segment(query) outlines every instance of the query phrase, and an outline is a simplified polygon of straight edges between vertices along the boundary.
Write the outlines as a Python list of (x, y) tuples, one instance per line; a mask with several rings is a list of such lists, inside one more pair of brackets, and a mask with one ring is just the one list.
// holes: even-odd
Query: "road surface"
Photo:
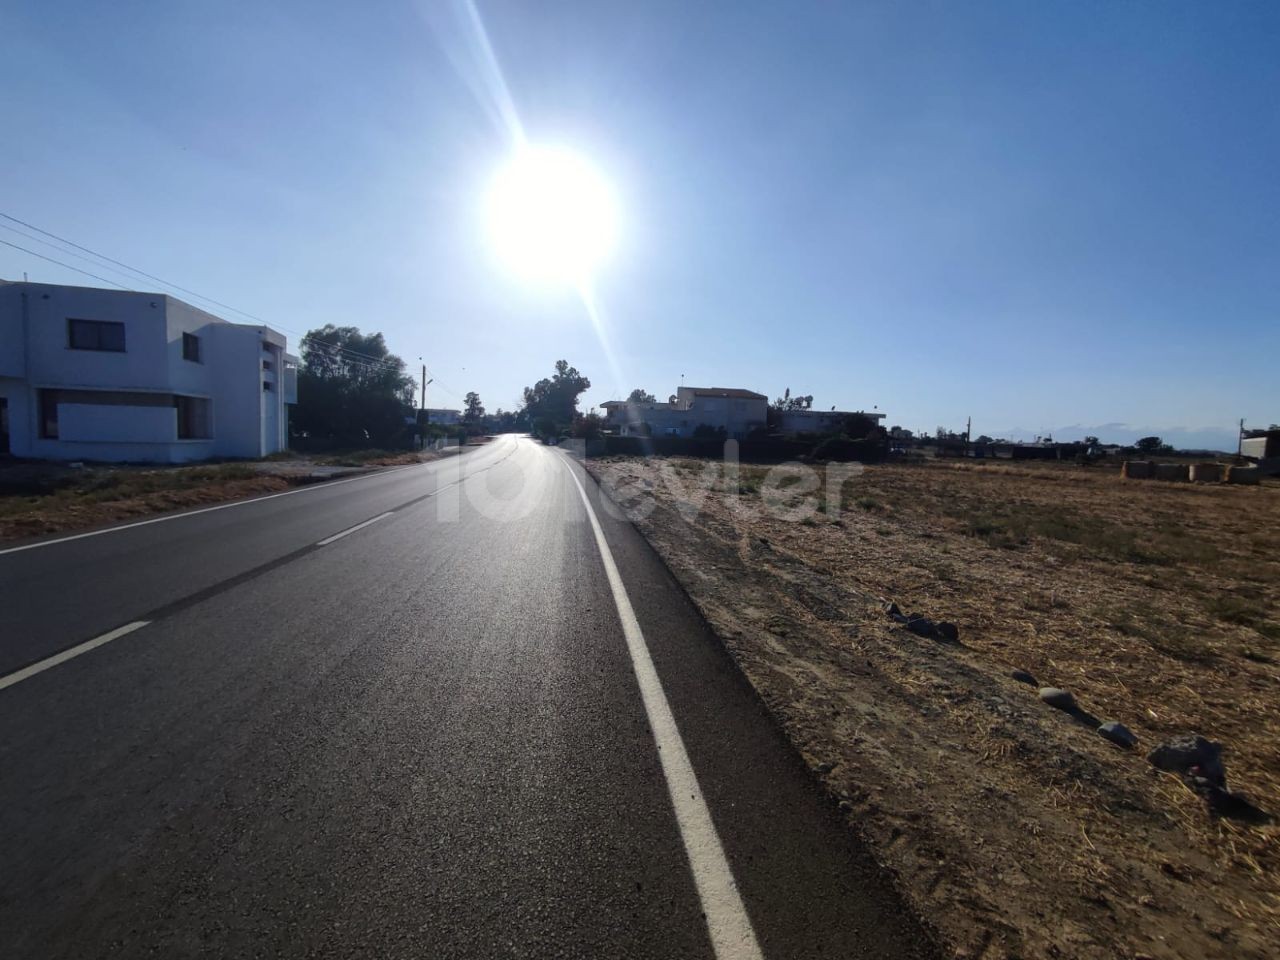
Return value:
[(509, 435), (463, 456), (95, 533), (0, 549), (0, 955), (12, 959), (112, 956), (742, 958), (931, 956), (928, 942), (816, 785), (664, 567), (630, 525), (611, 516), (591, 481), (564, 452)]

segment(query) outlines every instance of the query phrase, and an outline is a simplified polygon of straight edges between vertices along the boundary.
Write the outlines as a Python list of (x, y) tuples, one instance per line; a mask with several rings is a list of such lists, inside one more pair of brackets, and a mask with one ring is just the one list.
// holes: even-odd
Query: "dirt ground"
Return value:
[(385, 467), (421, 462), (456, 452), (455, 448), (442, 451), (395, 452), (371, 450), (315, 457), (284, 454), (266, 460), (183, 466), (158, 466), (87, 464), (77, 467), (49, 462), (21, 461), (0, 465), (0, 542), (106, 525), (145, 516), (276, 492), (297, 486)]
[[(839, 499), (824, 474), (814, 485), (820, 513), (780, 518), (803, 488), (800, 468), (743, 467), (736, 481), (701, 460), (602, 458), (588, 465), (661, 553), (847, 815), (918, 908), (963, 957), (1274, 958), (1280, 939), (1280, 829), (1272, 822), (1214, 817), (1181, 778), (1149, 765), (1146, 752), (1171, 736), (1194, 732), (1224, 744), (1227, 783), (1269, 814), (1280, 814), (1280, 485), (1214, 486), (1127, 480), (1099, 467), (954, 464), (875, 465), (843, 483)], [(884, 602), (959, 626), (958, 644), (917, 636), (885, 615)], [(1074, 717), (1041, 703), (1036, 688), (1011, 678), (1015, 668), (1074, 694), (1082, 710)], [(1140, 740), (1132, 751), (1114, 745), (1094, 732), (1097, 721), (1122, 721)]]

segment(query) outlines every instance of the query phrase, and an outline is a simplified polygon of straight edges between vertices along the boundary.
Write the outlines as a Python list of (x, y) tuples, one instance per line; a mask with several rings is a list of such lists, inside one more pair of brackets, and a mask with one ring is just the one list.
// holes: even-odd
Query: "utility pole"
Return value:
[(424, 363), (422, 369), (422, 383), (420, 408), (425, 410), (425, 392), (427, 383), (426, 376), (426, 368)]
[(1239, 422), (1238, 437), (1238, 442), (1237, 457), (1242, 457), (1242, 445), (1245, 419), (1241, 418)]

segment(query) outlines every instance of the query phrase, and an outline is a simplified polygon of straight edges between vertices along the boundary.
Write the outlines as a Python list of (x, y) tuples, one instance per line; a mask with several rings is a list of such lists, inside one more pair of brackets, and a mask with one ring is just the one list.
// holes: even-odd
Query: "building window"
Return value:
[(200, 343), (200, 338), (193, 334), (185, 332), (182, 335), (182, 350), (184, 359), (193, 362), (201, 362)]
[(264, 392), (272, 391), (273, 387), (272, 383), (268, 381), (263, 381), (262, 388)]
[(273, 365), (271, 361), (263, 359), (262, 364), (262, 369), (265, 371), (273, 371)]
[(68, 318), (68, 344), (70, 349), (116, 352), (125, 352), (125, 326), (123, 322), (102, 321)]
[(181, 440), (206, 439), (211, 437), (210, 401), (205, 398), (176, 395), (172, 398), (177, 412), (177, 438)]

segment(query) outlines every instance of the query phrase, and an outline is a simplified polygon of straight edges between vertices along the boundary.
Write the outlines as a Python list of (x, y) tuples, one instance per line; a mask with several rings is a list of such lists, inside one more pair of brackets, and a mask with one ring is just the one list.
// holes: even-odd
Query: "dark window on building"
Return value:
[(263, 359), (262, 364), (262, 369), (265, 371), (271, 371), (273, 368), (272, 361)]
[(59, 399), (58, 390), (40, 390), (40, 437), (45, 438), (56, 439), (58, 435), (58, 410), (57, 406)]
[(273, 386), (271, 382), (265, 380), (262, 385), (263, 391), (269, 391), (273, 390)]
[(125, 352), (125, 326), (123, 322), (89, 320), (68, 318), (68, 345), (71, 349), (116, 352)]
[(175, 395), (173, 400), (177, 413), (177, 438), (185, 440), (190, 439), (207, 439), (211, 437), (210, 400), (203, 398)]
[(193, 334), (184, 332), (182, 336), (182, 342), (183, 358), (188, 361), (201, 362), (200, 338)]

